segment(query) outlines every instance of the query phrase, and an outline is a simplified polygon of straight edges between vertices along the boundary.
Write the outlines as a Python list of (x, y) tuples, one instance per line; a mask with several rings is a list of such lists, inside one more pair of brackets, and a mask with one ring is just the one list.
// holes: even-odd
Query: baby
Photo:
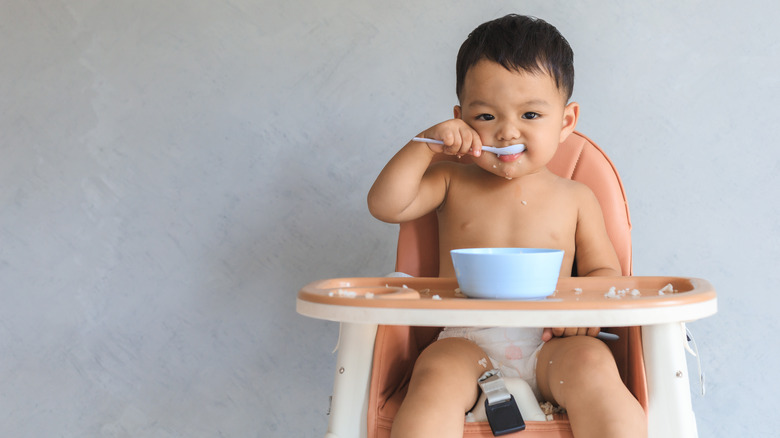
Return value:
[[(456, 64), (456, 90), (460, 105), (454, 106), (454, 118), (425, 129), (418, 137), (443, 141), (443, 145), (410, 141), (384, 167), (367, 196), (370, 212), (380, 220), (395, 223), (413, 220), (435, 210), (438, 214), (440, 276), (455, 276), (449, 253), (451, 249), (478, 247), (530, 247), (563, 249), (565, 253), (560, 275), (570, 277), (574, 263), (579, 276), (620, 276), (620, 265), (607, 234), (598, 200), (585, 185), (553, 175), (546, 167), (559, 146), (576, 127), (580, 105), (569, 101), (573, 87), (573, 55), (569, 44), (552, 25), (535, 18), (511, 15), (485, 23), (473, 31), (460, 48)], [(478, 396), (477, 380), (486, 370), (486, 360), (527, 380), (541, 399), (566, 407), (575, 437), (641, 437), (647, 434), (643, 409), (622, 382), (610, 350), (595, 337), (600, 328), (571, 328), (535, 329), (445, 328), (438, 340), (423, 351), (414, 366), (408, 393), (396, 416), (392, 430), (393, 437), (462, 437), (464, 414), (474, 406)], [(499, 155), (482, 151), (482, 145), (502, 147), (522, 143), (527, 150), (513, 155)], [(437, 153), (462, 157), (464, 162), (432, 162)]]

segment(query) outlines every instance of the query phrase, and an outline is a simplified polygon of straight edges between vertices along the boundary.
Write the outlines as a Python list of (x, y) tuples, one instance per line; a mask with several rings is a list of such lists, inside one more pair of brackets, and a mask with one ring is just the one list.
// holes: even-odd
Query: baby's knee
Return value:
[(448, 338), (437, 341), (423, 351), (415, 364), (410, 384), (409, 393), (441, 403), (463, 408), (464, 413), (474, 404), (477, 394), (477, 379), (485, 371), (481, 371), (480, 359), (484, 358), (483, 362), (489, 363), (489, 360), (473, 342), (463, 339)]
[(491, 368), (490, 361), (485, 353), (474, 342), (461, 338), (446, 338), (437, 341), (426, 348), (420, 355), (414, 367), (414, 372), (427, 374), (453, 376), (453, 378), (467, 378), (474, 377), (474, 382), (485, 371)]
[(595, 338), (587, 336), (579, 336), (577, 337), (569, 338), (573, 344), (567, 349), (566, 362), (577, 365), (568, 369), (570, 373), (582, 374), (584, 378), (591, 379), (608, 378), (614, 375), (618, 372), (616, 363), (611, 351), (603, 342)]
[(602, 341), (596, 338), (589, 336), (578, 336), (570, 338), (574, 345), (572, 348), (572, 353), (579, 359), (591, 362), (599, 362), (605, 360), (612, 362), (614, 362), (614, 358), (608, 346)]

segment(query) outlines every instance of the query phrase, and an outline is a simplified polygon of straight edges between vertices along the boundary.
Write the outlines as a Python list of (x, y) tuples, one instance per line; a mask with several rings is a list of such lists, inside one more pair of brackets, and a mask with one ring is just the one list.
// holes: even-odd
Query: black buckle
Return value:
[(505, 401), (496, 403), (492, 405), (485, 399), (485, 407), (487, 418), (494, 436), (499, 436), (520, 431), (525, 430), (526, 426), (515, 400), (510, 394), (510, 399)]
[(492, 431), (494, 436), (498, 436), (520, 431), (525, 430), (525, 424), (521, 414), (514, 398), (509, 392), (498, 370), (492, 370), (483, 374), (480, 378), (478, 382), (486, 397), (485, 404), (485, 411)]

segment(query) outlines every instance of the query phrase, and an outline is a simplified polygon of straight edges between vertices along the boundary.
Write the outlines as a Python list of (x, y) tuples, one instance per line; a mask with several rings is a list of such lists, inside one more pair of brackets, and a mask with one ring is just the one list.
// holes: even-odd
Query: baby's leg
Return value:
[(547, 400), (555, 402), (567, 409), (574, 436), (578, 438), (595, 437), (647, 437), (646, 416), (641, 406), (622, 382), (614, 358), (606, 345), (599, 340), (588, 336), (575, 336), (564, 338), (557, 338), (547, 342), (539, 353), (537, 365), (537, 379), (541, 393)]
[(490, 368), (490, 360), (476, 344), (463, 338), (446, 338), (437, 341), (423, 351), (414, 366), (408, 392), (394, 420), (391, 436), (407, 438), (420, 437), (462, 437), (463, 433), (464, 415), (475, 403), (478, 393), (477, 379)]

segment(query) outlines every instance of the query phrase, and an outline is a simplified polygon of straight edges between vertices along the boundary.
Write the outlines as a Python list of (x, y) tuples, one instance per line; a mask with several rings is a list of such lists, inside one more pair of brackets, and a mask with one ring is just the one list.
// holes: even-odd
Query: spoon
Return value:
[[(482, 146), (482, 150), (486, 151), (491, 152), (497, 155), (510, 155), (517, 154), (524, 151), (526, 148), (524, 144), (516, 144), (500, 148), (488, 146)], [(421, 142), (428, 143), (443, 145), (443, 142), (439, 140), (430, 139), (418, 137), (414, 137), (413, 140)]]

